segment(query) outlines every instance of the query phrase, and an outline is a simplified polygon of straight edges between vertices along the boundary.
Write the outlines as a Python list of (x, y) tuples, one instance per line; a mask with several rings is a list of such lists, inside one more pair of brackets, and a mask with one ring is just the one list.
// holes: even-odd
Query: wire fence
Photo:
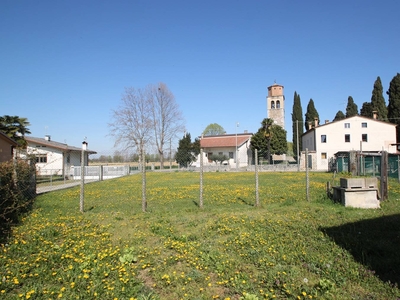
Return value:
[[(131, 176), (133, 181), (142, 181), (142, 201), (147, 202), (147, 195), (155, 194), (151, 191), (161, 184), (166, 176), (151, 177), (149, 182), (147, 176), (151, 173), (165, 174), (170, 173), (193, 173), (198, 185), (197, 194), (193, 197), (201, 207), (208, 196), (207, 192), (211, 189), (217, 191), (219, 187), (224, 186), (220, 191), (221, 195), (226, 194), (226, 190), (233, 189), (247, 191), (246, 201), (256, 206), (260, 205), (260, 199), (278, 197), (279, 186), (273, 185), (277, 191), (269, 189), (270, 182), (266, 182), (266, 174), (276, 172), (287, 174), (286, 180), (303, 187), (304, 194), (291, 195), (284, 200), (292, 198), (309, 200), (317, 195), (321, 196), (328, 193), (323, 182), (313, 183), (310, 179), (310, 168), (299, 169), (297, 164), (292, 164), (284, 161), (272, 164), (263, 164), (257, 156), (252, 164), (239, 168), (229, 165), (205, 163), (201, 154), (198, 164), (184, 168), (167, 159), (163, 167), (159, 161), (152, 161), (138, 157), (136, 161), (110, 162), (103, 162), (89, 160), (89, 166), (72, 166), (62, 169), (47, 169), (43, 173), (43, 167), (30, 179), (35, 181), (36, 189), (32, 188), (32, 182), (30, 182), (30, 192), (34, 193), (33, 198), (37, 194), (45, 193), (57, 190), (79, 186), (81, 187), (81, 202), (84, 202), (84, 186), (89, 183), (110, 180), (123, 177)], [(381, 167), (381, 157), (363, 155), (358, 157), (359, 175), (365, 176), (380, 177)], [(387, 172), (389, 177), (398, 178), (399, 156), (389, 156)], [(348, 157), (343, 157), (336, 158), (336, 172), (348, 172), (350, 163)], [(307, 167), (307, 150), (302, 157), (303, 163)], [(326, 178), (330, 180), (335, 173), (330, 173)], [(160, 180), (155, 183), (151, 181)], [(230, 174), (230, 176), (223, 175)]]
[[(358, 152), (355, 159), (355, 164), (356, 174), (360, 176), (365, 176), (380, 177), (382, 169), (382, 158), (381, 154), (363, 153)], [(400, 160), (400, 155), (390, 154), (388, 155), (387, 174), (388, 177), (400, 180), (399, 174)], [(350, 172), (351, 170), (350, 155), (343, 154), (337, 157), (335, 161), (335, 169), (338, 173), (345, 172)]]

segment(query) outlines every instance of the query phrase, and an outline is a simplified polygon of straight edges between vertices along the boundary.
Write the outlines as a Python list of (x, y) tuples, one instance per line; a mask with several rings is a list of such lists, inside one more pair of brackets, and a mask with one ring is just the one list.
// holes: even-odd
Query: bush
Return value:
[(20, 160), (14, 163), (12, 161), (0, 163), (0, 239), (4, 237), (8, 230), (14, 225), (18, 223), (19, 217), (22, 213), (27, 211), (36, 195), (35, 170), (35, 165), (27, 161), (20, 161)]

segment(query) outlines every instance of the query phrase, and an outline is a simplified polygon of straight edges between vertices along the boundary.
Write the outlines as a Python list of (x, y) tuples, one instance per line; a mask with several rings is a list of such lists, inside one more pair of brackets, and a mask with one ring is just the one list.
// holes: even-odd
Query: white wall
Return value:
[(57, 149), (44, 147), (45, 148), (35, 148), (28, 145), (27, 150), (28, 154), (38, 155), (42, 154), (47, 156), (47, 161), (48, 162), (44, 163), (36, 162), (36, 168), (41, 175), (62, 175), (63, 165), (63, 155), (62, 151)]
[[(303, 151), (307, 148), (311, 151), (316, 150), (317, 170), (328, 170), (328, 163), (330, 159), (334, 157), (334, 154), (340, 151), (349, 151), (353, 150), (366, 152), (371, 151), (380, 151), (384, 150), (390, 153), (396, 153), (396, 147), (390, 145), (396, 143), (396, 127), (392, 124), (357, 116), (319, 126), (305, 133), (302, 138), (303, 143), (302, 145)], [(362, 134), (367, 134), (368, 142), (362, 142)], [(345, 135), (350, 134), (350, 142), (345, 142)], [(321, 135), (326, 135), (326, 143), (321, 142)], [(326, 159), (322, 159), (322, 153), (326, 153)], [(362, 127), (362, 123), (366, 123), (368, 127)], [(345, 123), (348, 123), (348, 128), (345, 127)]]
[[(208, 153), (212, 152), (213, 154), (217, 154), (221, 152), (228, 157), (229, 157), (229, 152), (233, 152), (233, 158), (228, 161), (231, 168), (236, 168), (236, 148), (234, 147), (226, 147), (224, 148), (204, 148), (203, 151), (203, 164), (204, 166), (211, 165), (216, 165), (214, 161), (209, 162), (208, 159)], [(248, 141), (248, 142), (240, 146), (238, 149), (239, 167), (243, 167), (248, 166), (250, 158), (248, 153), (248, 149), (250, 141)], [(200, 167), (200, 154), (199, 154), (196, 161), (192, 164), (192, 165), (196, 167)]]

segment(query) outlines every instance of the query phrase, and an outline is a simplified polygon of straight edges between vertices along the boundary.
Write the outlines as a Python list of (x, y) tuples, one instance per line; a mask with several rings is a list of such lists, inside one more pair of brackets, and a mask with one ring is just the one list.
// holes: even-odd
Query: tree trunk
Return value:
[(143, 145), (141, 150), (142, 160), (142, 211), (145, 212), (147, 211), (147, 207), (146, 192), (146, 177), (145, 158), (145, 153)]

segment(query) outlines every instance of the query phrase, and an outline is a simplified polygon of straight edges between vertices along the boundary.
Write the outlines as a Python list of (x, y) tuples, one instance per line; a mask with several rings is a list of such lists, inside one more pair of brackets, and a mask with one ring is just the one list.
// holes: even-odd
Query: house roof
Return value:
[[(59, 149), (65, 151), (82, 151), (82, 148), (74, 147), (75, 146), (70, 146), (64, 143), (54, 142), (56, 141), (46, 140), (45, 138), (31, 137), (25, 136), (25, 139), (28, 143), (33, 144), (50, 147), (52, 148)], [(90, 150), (86, 150), (87, 153), (92, 154), (96, 154), (97, 152)]]
[(200, 146), (203, 148), (212, 148), (231, 147), (235, 147), (243, 145), (246, 142), (251, 138), (252, 134), (250, 133), (246, 133), (244, 134), (228, 134), (212, 136), (203, 136), (200, 140)]
[(13, 146), (17, 146), (18, 145), (16, 141), (15, 141), (9, 137), (4, 133), (0, 131), (0, 138), (4, 140)]

